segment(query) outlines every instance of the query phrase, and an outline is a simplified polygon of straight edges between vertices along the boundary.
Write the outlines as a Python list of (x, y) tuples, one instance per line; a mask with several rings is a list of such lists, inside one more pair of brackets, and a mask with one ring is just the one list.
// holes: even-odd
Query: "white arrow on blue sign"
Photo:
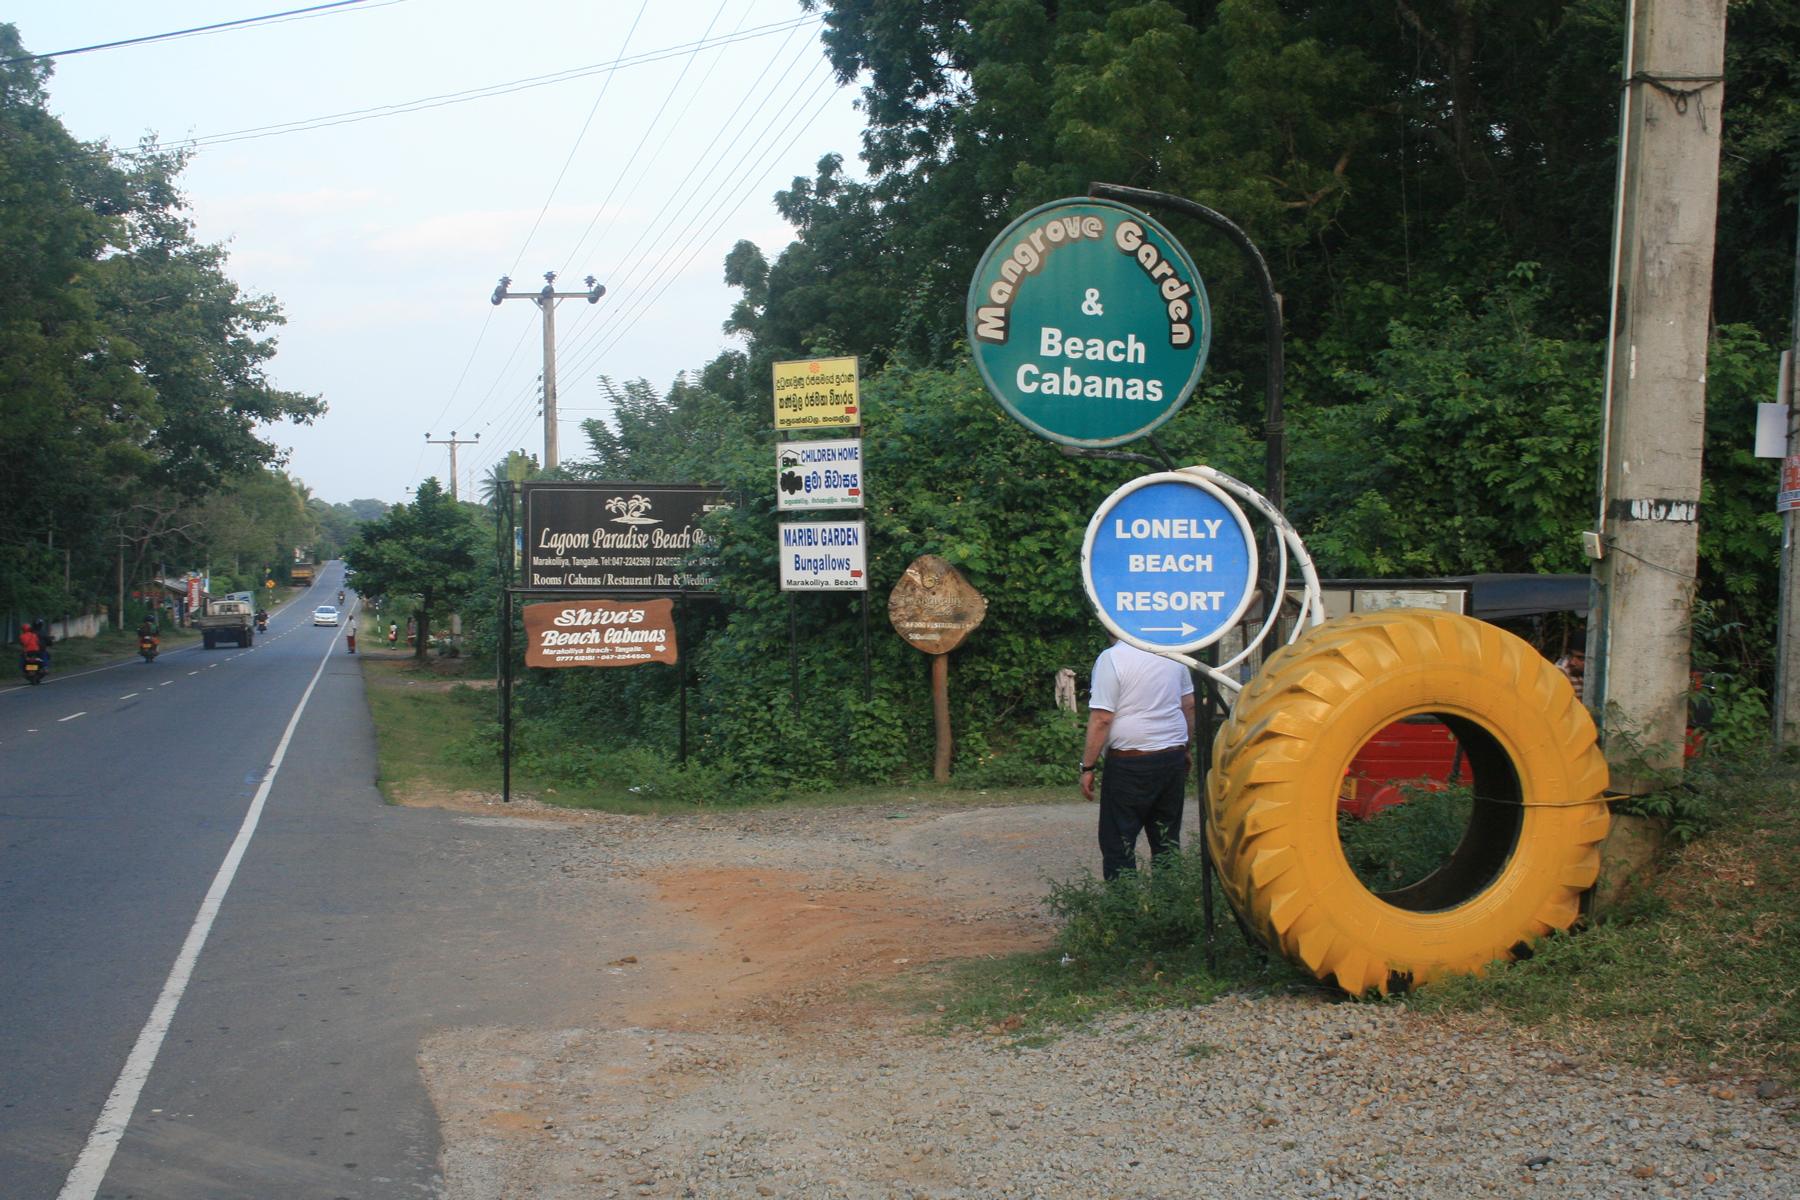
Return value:
[(1163, 472), (1135, 479), (1116, 490), (1097, 510), (1087, 528), (1082, 554), (1083, 584), (1104, 625), (1123, 640), (1148, 650), (1186, 653), (1211, 645), (1237, 624), (1252, 599), (1258, 566), (1256, 541), (1244, 512), (1229, 496), (1208, 481), (1178, 472)]

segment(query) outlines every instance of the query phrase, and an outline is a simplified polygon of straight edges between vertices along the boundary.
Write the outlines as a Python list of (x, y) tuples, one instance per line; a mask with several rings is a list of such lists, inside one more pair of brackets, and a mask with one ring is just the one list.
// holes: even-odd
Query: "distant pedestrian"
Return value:
[(1104, 878), (1111, 881), (1122, 871), (1136, 869), (1136, 844), (1139, 832), (1147, 832), (1153, 859), (1179, 848), (1189, 744), (1193, 736), (1195, 700), (1191, 675), (1180, 664), (1117, 640), (1096, 659), (1090, 685), (1090, 713), (1079, 777), (1082, 796), (1095, 800), (1094, 773), (1105, 759), (1099, 797), (1099, 836)]
[(398, 627), (397, 623), (390, 622), (387, 638), (390, 649), (396, 648), (398, 636)]
[(357, 619), (352, 615), (347, 624), (346, 633), (348, 651), (351, 655), (356, 653)]

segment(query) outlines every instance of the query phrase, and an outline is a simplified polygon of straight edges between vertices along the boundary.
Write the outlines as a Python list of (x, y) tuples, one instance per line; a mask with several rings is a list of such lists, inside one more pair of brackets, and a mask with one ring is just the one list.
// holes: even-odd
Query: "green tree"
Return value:
[(315, 502), (305, 498), (304, 487), (277, 470), (259, 469), (227, 481), (226, 489), (209, 495), (191, 506), (197, 525), (193, 540), (215, 575), (226, 576), (252, 587), (261, 585), (266, 570), (288, 559), (294, 546), (315, 546), (320, 534)]
[(434, 477), (428, 477), (418, 488), (412, 504), (394, 507), (384, 518), (364, 524), (346, 554), (346, 561), (357, 573), (358, 592), (394, 599), (416, 597), (415, 618), (419, 632), (414, 656), (424, 658), (433, 616), (456, 609), (492, 576), (492, 534), (482, 528), (473, 515), (473, 508), (452, 500)]
[(8, 532), (0, 537), (0, 609), (43, 604), (72, 584), (62, 603), (107, 596), (118, 573), (136, 581), (154, 561), (192, 546), (191, 502), (281, 458), (263, 428), (275, 420), (311, 421), (325, 408), (319, 399), (276, 389), (264, 374), (281, 314), (272, 299), (242, 296), (225, 274), (225, 251), (195, 242), (178, 186), (181, 156), (143, 152), (129, 156), (74, 139), (45, 106), (49, 64), (14, 61), (24, 53), (13, 25), (0, 26), (0, 129), (0, 408), (0, 505), (8, 514)]

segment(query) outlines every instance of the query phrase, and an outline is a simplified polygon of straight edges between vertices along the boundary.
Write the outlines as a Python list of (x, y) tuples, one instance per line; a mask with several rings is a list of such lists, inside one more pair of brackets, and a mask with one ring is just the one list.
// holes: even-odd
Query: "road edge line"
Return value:
[(132, 1116), (216, 917), (257, 826), (294, 733), (326, 666), (332, 661), (332, 641), (289, 720), (265, 774), (233, 842), (213, 880), (151, 1012), (76, 1161), (57, 1196), (57, 1200), (95, 1200)]

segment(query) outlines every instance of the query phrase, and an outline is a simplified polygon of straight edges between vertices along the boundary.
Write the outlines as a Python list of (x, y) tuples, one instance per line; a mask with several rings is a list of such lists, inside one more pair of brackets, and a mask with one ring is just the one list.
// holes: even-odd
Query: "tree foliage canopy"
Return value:
[(482, 585), (491, 586), (495, 569), (491, 535), (474, 516), (474, 509), (450, 498), (433, 476), (421, 483), (411, 504), (394, 506), (384, 517), (363, 524), (345, 554), (348, 565), (357, 572), (357, 589), (361, 595), (382, 597), (391, 603), (406, 603), (413, 597), (421, 635), (416, 642), (416, 654), (424, 657), (433, 616), (455, 609)]
[[(68, 573), (79, 596), (98, 598), (123, 546), (135, 566), (195, 549), (176, 532), (192, 525), (175, 512), (280, 463), (280, 452), (263, 432), (274, 421), (310, 422), (325, 410), (320, 399), (275, 388), (266, 374), (282, 312), (269, 297), (243, 295), (226, 274), (225, 250), (195, 241), (177, 182), (182, 156), (146, 151), (127, 155), (73, 138), (46, 108), (47, 62), (0, 64), (0, 393), (7, 419), (0, 423), (0, 508), (10, 517), (0, 553), (0, 611), (48, 607), (61, 597), (61, 569), (47, 577), (44, 562), (69, 553)], [(0, 59), (24, 54), (13, 26), (0, 24)]]

